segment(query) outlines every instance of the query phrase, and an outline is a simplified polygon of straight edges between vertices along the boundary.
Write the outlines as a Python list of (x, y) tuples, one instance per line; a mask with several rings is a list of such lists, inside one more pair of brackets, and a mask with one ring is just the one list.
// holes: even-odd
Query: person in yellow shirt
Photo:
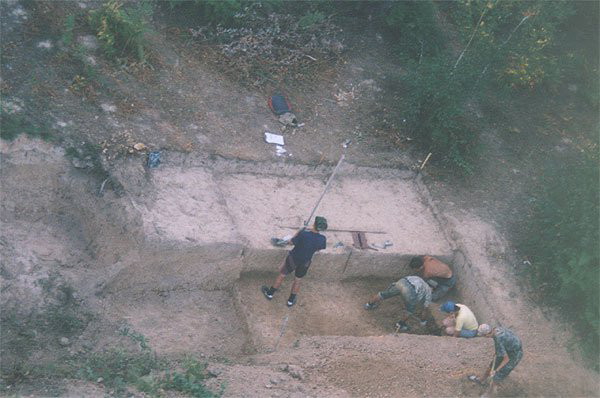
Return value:
[(471, 310), (466, 305), (454, 303), (453, 301), (446, 301), (440, 308), (440, 310), (450, 314), (447, 318), (444, 319), (443, 324), (446, 328), (445, 329), (446, 334), (455, 337), (471, 338), (477, 336), (477, 329), (479, 325), (475, 316)]

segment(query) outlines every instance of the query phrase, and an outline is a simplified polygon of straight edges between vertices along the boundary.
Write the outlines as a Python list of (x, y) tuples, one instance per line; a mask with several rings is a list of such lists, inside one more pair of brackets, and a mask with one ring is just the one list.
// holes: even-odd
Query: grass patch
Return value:
[(9, 392), (18, 390), (12, 386), (44, 380), (45, 388), (65, 379), (80, 379), (103, 385), (111, 395), (119, 397), (130, 396), (135, 389), (152, 397), (170, 396), (166, 391), (176, 391), (191, 397), (204, 398), (220, 397), (224, 387), (218, 392), (213, 392), (204, 385), (207, 377), (206, 364), (190, 357), (186, 358), (179, 362), (172, 362), (158, 356), (151, 348), (146, 337), (128, 327), (122, 327), (118, 333), (129, 338), (138, 345), (139, 351), (122, 346), (72, 357), (54, 353), (55, 359), (42, 362), (26, 360), (35, 351), (47, 350), (47, 355), (53, 356), (47, 348), (60, 336), (80, 334), (90, 318), (65, 311), (65, 307), (57, 308), (47, 308), (43, 313), (21, 318), (14, 311), (10, 314), (4, 313), (2, 319), (2, 373), (0, 381), (0, 391)]
[(171, 365), (165, 360), (160, 358), (149, 349), (145, 349), (140, 353), (132, 353), (119, 349), (112, 349), (102, 352), (92, 354), (81, 364), (75, 374), (77, 378), (96, 382), (101, 379), (102, 384), (120, 396), (126, 393), (128, 387), (133, 387), (151, 396), (163, 396), (165, 391), (176, 391), (186, 394), (191, 397), (206, 398), (220, 396), (222, 392), (215, 393), (206, 388), (204, 384), (207, 377), (206, 365), (192, 358), (187, 358), (179, 365)]
[(33, 138), (39, 138), (45, 141), (54, 141), (56, 137), (53, 134), (51, 129), (46, 124), (33, 122), (20, 113), (12, 113), (6, 112), (3, 108), (0, 114), (0, 138), (8, 141), (12, 141), (22, 134), (26, 135)]
[(124, 393), (128, 385), (136, 385), (140, 383), (143, 378), (149, 375), (154, 370), (161, 370), (166, 366), (156, 356), (156, 355), (148, 350), (138, 354), (132, 354), (120, 349), (114, 349), (89, 355), (80, 366), (75, 373), (76, 378), (97, 382), (100, 378), (103, 385), (120, 395)]
[[(36, 351), (49, 351), (53, 348), (58, 347), (58, 340), (62, 337), (71, 337), (81, 334), (91, 320), (92, 315), (84, 311), (77, 305), (50, 304), (39, 310), (23, 315), (14, 310), (3, 310), (0, 319), (2, 332), (0, 337), (2, 361), (0, 363), (0, 369), (2, 384), (10, 385), (17, 384), (31, 378), (40, 373), (46, 375), (49, 370), (44, 370), (45, 366), (41, 367), (36, 363), (30, 363), (29, 359)], [(70, 372), (62, 368), (60, 372), (51, 373), (56, 377), (62, 377)]]

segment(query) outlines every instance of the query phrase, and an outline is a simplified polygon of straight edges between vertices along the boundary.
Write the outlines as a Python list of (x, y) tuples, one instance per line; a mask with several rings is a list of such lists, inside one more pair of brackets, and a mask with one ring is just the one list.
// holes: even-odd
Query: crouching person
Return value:
[(401, 318), (396, 324), (396, 328), (401, 331), (407, 331), (410, 329), (406, 322), (408, 318), (418, 313), (418, 317), (421, 322), (422, 326), (425, 326), (429, 315), (428, 308), (431, 302), (431, 297), (432, 291), (429, 285), (421, 278), (417, 276), (407, 276), (392, 284), (385, 290), (374, 295), (364, 306), (365, 309), (370, 310), (376, 308), (382, 301), (392, 297), (400, 295), (405, 305), (406, 311)]
[(409, 266), (419, 274), (432, 288), (432, 301), (437, 301), (447, 294), (449, 290), (453, 288), (456, 284), (456, 278), (451, 268), (443, 262), (431, 256), (426, 255), (422, 256), (416, 256), (411, 259)]
[(474, 314), (466, 305), (454, 303), (453, 301), (446, 301), (440, 308), (439, 310), (451, 314), (442, 321), (445, 328), (445, 333), (450, 336), (468, 338), (477, 337), (478, 323)]
[(481, 378), (474, 375), (469, 376), (469, 380), (484, 385), (488, 384), (492, 380), (496, 383), (504, 380), (520, 362), (523, 356), (523, 352), (521, 340), (514, 332), (509, 329), (501, 327), (492, 328), (487, 324), (481, 324), (478, 329), (478, 335), (484, 337), (491, 337), (494, 339), (495, 351), (495, 358), (491, 363)]

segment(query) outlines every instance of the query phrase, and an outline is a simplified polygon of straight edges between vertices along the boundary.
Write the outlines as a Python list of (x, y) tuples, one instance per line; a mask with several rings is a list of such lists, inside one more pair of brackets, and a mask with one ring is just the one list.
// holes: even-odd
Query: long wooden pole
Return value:
[(326, 193), (339, 167), (345, 158), (345, 154), (342, 154), (337, 164), (328, 180), (324, 189), (315, 206), (314, 207), (307, 220), (304, 221), (304, 227), (308, 226), (322, 199)]
[[(334, 229), (328, 228), (327, 231), (330, 232), (360, 232), (376, 234), (387, 234), (387, 232), (383, 231), (372, 231), (361, 229)], [(278, 226), (279, 228), (290, 229), (297, 229), (297, 227), (291, 226)]]

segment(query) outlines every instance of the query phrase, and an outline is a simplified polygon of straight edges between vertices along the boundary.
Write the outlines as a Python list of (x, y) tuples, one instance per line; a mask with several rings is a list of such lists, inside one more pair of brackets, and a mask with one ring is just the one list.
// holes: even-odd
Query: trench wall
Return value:
[(415, 176), (415, 184), (424, 200), (440, 226), (442, 231), (450, 245), (452, 252), (452, 264), (454, 271), (458, 276), (457, 287), (464, 301), (476, 315), (479, 323), (488, 323), (499, 324), (506, 323), (507, 317), (499, 307), (492, 302), (496, 299), (490, 296), (491, 289), (479, 268), (487, 264), (477, 264), (469, 253), (468, 248), (459, 242), (460, 234), (453, 228), (451, 223), (439, 209), (434, 200), (423, 179), (423, 174), (419, 174)]
[[(331, 171), (329, 167), (314, 168), (303, 166), (216, 161), (212, 163), (174, 157), (165, 161), (166, 165), (151, 171), (126, 163), (120, 173), (124, 177), (121, 182), (127, 193), (120, 201), (123, 207), (140, 219), (121, 233), (125, 242), (134, 242), (138, 255), (130, 257), (107, 285), (109, 291), (128, 289), (177, 289), (191, 287), (206, 289), (228, 288), (244, 273), (261, 272), (276, 272), (287, 250), (270, 245), (270, 238), (294, 234), (321, 195)], [(394, 245), (378, 250), (353, 248), (352, 233), (340, 231), (325, 231), (329, 247), (315, 255), (309, 277), (333, 281), (369, 276), (398, 279), (408, 273), (407, 264), (414, 255), (429, 254), (450, 261), (453, 253), (429, 208), (425, 205), (414, 184), (414, 174), (405, 171), (362, 168), (347, 164), (342, 167), (320, 204), (317, 213), (327, 216), (331, 229), (366, 231), (368, 242), (381, 246), (386, 240)], [(107, 251), (105, 246), (97, 246), (98, 255)], [(131, 173), (145, 173), (147, 178), (135, 177)], [(92, 236), (93, 243), (103, 239)], [(148, 185), (140, 190), (140, 183)]]

